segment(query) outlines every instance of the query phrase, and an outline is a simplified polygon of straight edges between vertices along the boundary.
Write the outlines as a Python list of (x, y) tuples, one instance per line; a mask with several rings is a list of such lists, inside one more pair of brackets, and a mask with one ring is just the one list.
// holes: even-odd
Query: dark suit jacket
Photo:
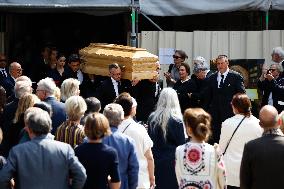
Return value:
[(230, 70), (229, 71), (224, 81), (224, 85), (223, 88), (218, 88), (218, 84), (217, 80), (218, 72), (216, 72), (209, 77), (208, 80), (208, 86), (206, 94), (207, 103), (207, 107), (206, 107), (208, 111), (215, 120), (217, 118), (219, 123), (223, 122), (226, 119), (234, 115), (230, 104), (233, 97), (236, 93), (245, 93), (245, 89), (243, 81), (243, 77), (238, 73), (234, 71)]
[[(98, 89), (95, 96), (100, 100), (102, 109), (103, 110), (106, 105), (113, 102), (116, 97), (116, 95), (112, 81), (110, 77), (108, 79), (104, 80)], [(130, 81), (129, 80), (121, 79), (121, 91), (118, 93), (127, 92), (132, 93), (132, 86)]]
[(241, 189), (270, 189), (283, 188), (284, 184), (284, 173), (283, 175), (284, 165), (283, 161), (284, 157), (284, 137), (276, 135), (267, 135), (249, 142), (245, 145), (242, 160), (240, 174), (240, 185)]
[(262, 98), (261, 106), (267, 105), (268, 103), (268, 99), (271, 92), (272, 92), (272, 96), (273, 104), (278, 111), (279, 113), (284, 110), (284, 106), (278, 104), (278, 101), (280, 101), (284, 102), (284, 78), (279, 77), (275, 80), (268, 81), (266, 78), (264, 81), (258, 81), (257, 85), (260, 90), (261, 90), (263, 95)]
[(51, 133), (54, 134), (55, 134), (57, 128), (65, 121), (66, 121), (67, 117), (65, 109), (65, 104), (56, 100), (54, 97), (48, 97), (43, 101), (49, 104), (52, 108), (52, 117), (51, 115), (52, 123), (52, 129)]
[(3, 112), (3, 120), (0, 121), (3, 121), (2, 129), (3, 131), (3, 140), (2, 144), (3, 148), (3, 154), (6, 158), (7, 157), (12, 144), (9, 138), (9, 137), (11, 130), (12, 122), (14, 118), (16, 110), (17, 110), (19, 99), (16, 98), (15, 100), (11, 102), (6, 105), (5, 106)]
[(5, 78), (1, 78), (0, 81), (0, 86), (1, 84), (6, 91), (6, 94), (7, 98), (13, 95), (14, 95), (14, 91), (15, 81), (11, 76), (12, 75), (9, 75)]

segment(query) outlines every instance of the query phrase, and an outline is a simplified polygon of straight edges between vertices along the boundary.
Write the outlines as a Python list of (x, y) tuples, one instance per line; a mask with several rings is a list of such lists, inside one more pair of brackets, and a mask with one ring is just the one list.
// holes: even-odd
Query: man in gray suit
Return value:
[(283, 175), (284, 166), (283, 162), (284, 156), (284, 136), (279, 127), (278, 122), (278, 112), (273, 106), (267, 105), (260, 110), (259, 117), (260, 121), (260, 125), (264, 130), (263, 136), (257, 139), (251, 141), (246, 144), (244, 148), (243, 156), (241, 165), (240, 176), (240, 189), (263, 189), (272, 188), (270, 189), (282, 188), (284, 185), (284, 173)]
[(26, 129), (31, 139), (31, 141), (17, 145), (11, 149), (7, 161), (2, 170), (0, 170), (0, 188), (3, 189), (9, 185), (10, 180), (14, 177), (17, 188), (22, 189), (28, 188), (29, 189), (70, 189), (68, 188), (78, 189), (83, 188), (86, 178), (86, 171), (75, 155), (73, 150), (70, 145), (60, 142), (52, 140), (49, 133), (51, 129), (51, 120), (47, 112), (39, 108), (31, 107), (25, 113), (25, 117)]

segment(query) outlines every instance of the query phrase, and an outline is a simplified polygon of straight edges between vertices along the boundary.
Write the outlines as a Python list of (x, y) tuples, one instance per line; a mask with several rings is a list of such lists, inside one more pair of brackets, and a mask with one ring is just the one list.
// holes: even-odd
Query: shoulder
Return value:
[(236, 78), (240, 79), (244, 79), (243, 78), (241, 74), (233, 70), (229, 70), (228, 75), (229, 75)]
[(169, 119), (168, 123), (171, 124), (175, 124), (173, 123), (179, 124), (183, 124), (183, 120), (179, 118), (176, 116), (171, 116)]

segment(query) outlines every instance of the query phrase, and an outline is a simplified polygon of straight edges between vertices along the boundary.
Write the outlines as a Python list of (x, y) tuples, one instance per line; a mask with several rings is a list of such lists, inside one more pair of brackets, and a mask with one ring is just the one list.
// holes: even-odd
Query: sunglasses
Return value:
[(182, 57), (174, 55), (173, 54), (173, 58), (176, 59), (182, 58)]

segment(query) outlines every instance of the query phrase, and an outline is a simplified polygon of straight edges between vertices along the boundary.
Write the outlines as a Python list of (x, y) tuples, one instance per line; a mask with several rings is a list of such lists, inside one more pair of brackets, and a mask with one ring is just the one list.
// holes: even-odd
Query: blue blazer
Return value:
[(52, 129), (51, 133), (54, 134), (59, 126), (65, 121), (66, 121), (67, 117), (65, 109), (65, 104), (56, 100), (55, 97), (48, 97), (43, 101), (51, 105), (52, 109), (52, 117), (51, 115), (52, 123)]
[[(9, 180), (16, 175), (16, 184), (18, 188), (39, 189), (37, 188), (46, 189), (64, 189), (77, 188), (75, 189), (83, 188), (86, 178), (86, 171), (75, 155), (72, 147), (68, 144), (53, 140), (48, 138), (47, 135), (43, 135), (34, 138), (30, 141), (18, 145), (12, 148), (8, 158), (7, 164), (0, 170), (0, 189), (6, 189), (5, 185), (11, 181)], [(69, 178), (72, 177), (72, 185), (69, 184)]]

